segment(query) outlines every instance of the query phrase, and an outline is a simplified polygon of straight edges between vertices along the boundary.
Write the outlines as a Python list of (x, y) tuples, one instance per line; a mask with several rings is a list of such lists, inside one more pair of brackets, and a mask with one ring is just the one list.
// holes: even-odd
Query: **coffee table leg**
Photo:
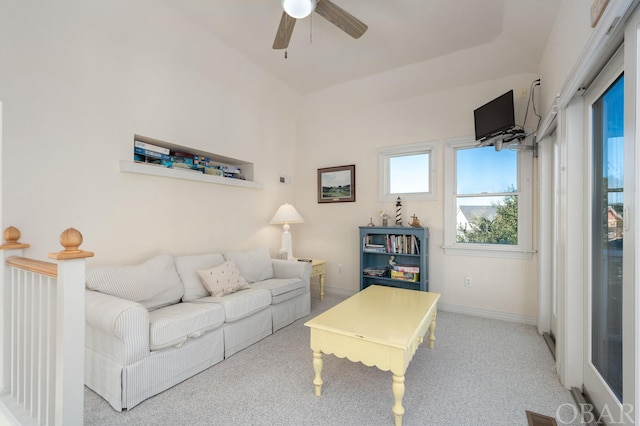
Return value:
[(322, 353), (319, 351), (313, 351), (313, 365), (315, 373), (315, 377), (313, 381), (315, 388), (315, 392), (316, 396), (321, 396), (321, 393), (323, 381), (321, 378), (321, 373), (323, 365), (322, 357)]
[(395, 426), (402, 426), (402, 418), (405, 411), (402, 405), (402, 401), (405, 391), (405, 384), (404, 386), (405, 376), (398, 376), (394, 374), (392, 388), (395, 400), (395, 403), (392, 409), (395, 416)]
[(432, 321), (429, 327), (429, 346), (432, 350), (433, 349), (435, 345), (435, 339), (436, 341), (435, 334), (436, 320), (437, 312), (434, 312)]

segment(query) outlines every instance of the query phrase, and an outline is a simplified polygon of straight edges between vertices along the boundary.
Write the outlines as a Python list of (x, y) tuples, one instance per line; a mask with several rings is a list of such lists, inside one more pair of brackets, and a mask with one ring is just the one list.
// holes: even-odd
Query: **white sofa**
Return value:
[[(159, 255), (139, 265), (91, 268), (87, 270), (85, 364), (85, 384), (105, 399), (117, 410), (128, 409), (230, 356), (300, 318), (310, 313), (310, 278), (311, 268), (310, 263), (271, 259), (267, 248), (248, 251), (184, 256)], [(212, 297), (197, 272), (220, 266), (229, 260), (233, 262), (250, 287), (227, 295)]]

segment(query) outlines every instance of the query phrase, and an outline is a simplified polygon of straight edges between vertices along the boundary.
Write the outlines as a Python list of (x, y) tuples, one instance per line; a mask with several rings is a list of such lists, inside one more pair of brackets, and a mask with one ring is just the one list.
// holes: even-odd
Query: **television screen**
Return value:
[(511, 90), (506, 93), (478, 108), (474, 111), (475, 129), (475, 134), (476, 140), (482, 140), (514, 127), (515, 125), (514, 113), (513, 90)]

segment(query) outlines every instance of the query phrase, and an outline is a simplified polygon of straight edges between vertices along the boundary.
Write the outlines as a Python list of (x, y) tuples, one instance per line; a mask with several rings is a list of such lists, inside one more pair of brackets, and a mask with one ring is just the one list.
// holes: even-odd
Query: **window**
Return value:
[(515, 257), (531, 257), (532, 219), (532, 151), (504, 148), (498, 152), (493, 146), (478, 147), (476, 141), (469, 138), (446, 141), (445, 163), (448, 168), (445, 183), (445, 253)]
[(380, 201), (395, 201), (399, 195), (404, 200), (429, 200), (436, 199), (435, 183), (436, 171), (435, 165), (437, 160), (436, 147), (436, 141), (384, 148), (379, 150), (380, 184), (380, 190), (379, 195)]

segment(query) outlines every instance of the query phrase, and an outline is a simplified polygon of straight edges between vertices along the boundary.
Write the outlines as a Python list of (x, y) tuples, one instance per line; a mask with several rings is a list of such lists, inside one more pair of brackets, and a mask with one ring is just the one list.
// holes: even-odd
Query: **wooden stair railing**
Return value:
[(0, 405), (21, 424), (68, 425), (82, 425), (84, 410), (84, 339), (85, 317), (84, 302), (86, 257), (92, 257), (94, 253), (78, 249), (83, 239), (80, 232), (72, 228), (65, 230), (60, 236), (60, 243), (65, 249), (47, 256), (56, 262), (43, 261), (23, 257), (23, 250), (29, 248), (29, 244), (19, 243), (20, 231), (14, 227), (8, 227), (3, 234), (5, 242), (0, 247), (1, 260), (0, 265)]

